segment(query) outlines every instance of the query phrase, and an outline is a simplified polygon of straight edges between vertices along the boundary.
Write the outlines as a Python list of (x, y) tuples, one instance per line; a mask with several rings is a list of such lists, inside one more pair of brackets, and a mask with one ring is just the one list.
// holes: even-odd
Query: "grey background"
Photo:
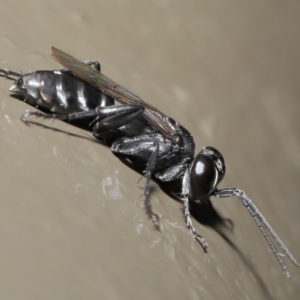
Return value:
[[(118, 1), (25, 1), (2, 1), (0, 13), (0, 67), (24, 72), (60, 67), (46, 55), (53, 45), (81, 59), (96, 59), (101, 62), (103, 72), (184, 125), (194, 136), (198, 151), (207, 144), (219, 149), (226, 158), (227, 174), (219, 187), (236, 186), (245, 189), (296, 257), (300, 258), (299, 223), (300, 165), (299, 112), (300, 80), (299, 2), (293, 1)], [(187, 233), (180, 206), (156, 187), (152, 197), (154, 210), (161, 215), (162, 233), (156, 232), (144, 212), (137, 182), (140, 176), (122, 164), (111, 154), (109, 149), (91, 141), (87, 133), (60, 122), (41, 122), (45, 125), (85, 137), (81, 138), (38, 126), (27, 127), (20, 120), (21, 113), (28, 109), (27, 105), (9, 97), (10, 82), (1, 79), (0, 148), (0, 192), (0, 299), (294, 299), (299, 292), (300, 274), (298, 269), (288, 262), (292, 278), (286, 280), (254, 222), (237, 199), (213, 200), (214, 205), (224, 217), (230, 217), (235, 223), (234, 233), (226, 233), (237, 249), (232, 248), (215, 230), (195, 223), (196, 229), (205, 236), (209, 244), (209, 251), (206, 255)]]

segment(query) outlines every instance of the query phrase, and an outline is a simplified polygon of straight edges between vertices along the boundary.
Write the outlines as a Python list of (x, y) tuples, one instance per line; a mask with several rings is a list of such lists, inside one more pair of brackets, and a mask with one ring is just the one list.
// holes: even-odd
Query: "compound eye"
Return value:
[(215, 168), (211, 159), (204, 155), (199, 153), (195, 159), (192, 166), (191, 171), (191, 188), (192, 198), (195, 200), (201, 200), (206, 198), (210, 195), (214, 188), (216, 183), (217, 174)]
[(224, 161), (222, 155), (218, 151), (211, 147), (207, 147), (202, 149), (200, 153), (196, 156), (192, 164), (190, 172), (191, 195), (194, 200), (203, 200), (209, 197), (217, 187), (218, 183), (221, 181), (224, 176), (225, 172), (225, 166)]

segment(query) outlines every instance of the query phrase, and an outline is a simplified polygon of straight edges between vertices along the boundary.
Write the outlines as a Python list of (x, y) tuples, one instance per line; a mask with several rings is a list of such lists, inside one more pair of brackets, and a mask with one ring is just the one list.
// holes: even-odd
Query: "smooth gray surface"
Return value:
[[(59, 68), (47, 55), (53, 45), (81, 59), (96, 59), (101, 62), (104, 73), (134, 92), (187, 127), (193, 134), (199, 151), (206, 144), (218, 148), (226, 158), (227, 174), (220, 187), (235, 186), (245, 189), (295, 256), (300, 258), (299, 223), (300, 168), (299, 109), (300, 50), (299, 31), (299, 6), (298, 2), (263, 1), (240, 2), (236, 1), (68, 1), (30, 1), (30, 6), (22, 6), (19, 1), (4, 1), (0, 11), (0, 67), (20, 71)], [(213, 200), (215, 207), (226, 217), (230, 217), (235, 223), (234, 234), (227, 233), (236, 247), (236, 251), (213, 230), (195, 223), (196, 229), (208, 239), (209, 251), (207, 255), (187, 233), (181, 211), (181, 204), (174, 201), (157, 188), (152, 197), (154, 210), (161, 214), (162, 233), (155, 232), (142, 207), (137, 181), (140, 177), (117, 160), (108, 149), (87, 139), (73, 136), (36, 126), (27, 127), (18, 118), (29, 106), (9, 97), (7, 90), (11, 82), (1, 80), (0, 147), (0, 189), (1, 193), (0, 210), (0, 299), (272, 299), (295, 299), (300, 290), (300, 270), (288, 263), (292, 276), (291, 281), (285, 278), (254, 223), (237, 199)], [(43, 122), (43, 124), (87, 137), (86, 133), (59, 122)]]

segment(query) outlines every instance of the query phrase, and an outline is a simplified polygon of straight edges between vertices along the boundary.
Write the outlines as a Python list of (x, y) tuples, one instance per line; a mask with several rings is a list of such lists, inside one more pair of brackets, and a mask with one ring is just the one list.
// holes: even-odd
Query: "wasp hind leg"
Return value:
[(21, 73), (19, 73), (5, 69), (0, 69), (0, 76), (10, 80), (16, 81), (23, 76)]

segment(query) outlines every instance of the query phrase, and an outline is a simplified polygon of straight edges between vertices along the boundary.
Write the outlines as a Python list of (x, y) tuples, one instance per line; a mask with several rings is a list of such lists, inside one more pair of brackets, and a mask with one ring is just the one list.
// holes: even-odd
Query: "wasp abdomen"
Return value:
[(84, 82), (79, 80), (69, 73), (60, 71), (37, 71), (35, 72), (26, 74), (19, 78), (16, 82), (10, 89), (10, 91), (21, 95), (27, 98), (31, 102), (37, 106), (55, 113), (68, 113), (91, 110), (99, 106), (106, 106), (114, 104), (114, 100), (106, 96), (99, 90)]

